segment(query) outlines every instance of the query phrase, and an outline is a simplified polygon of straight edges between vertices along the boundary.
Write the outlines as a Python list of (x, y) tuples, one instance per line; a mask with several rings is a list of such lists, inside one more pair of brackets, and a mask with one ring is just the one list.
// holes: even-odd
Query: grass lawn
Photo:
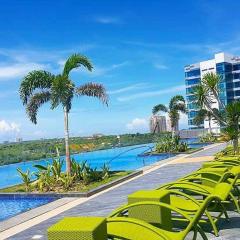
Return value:
[[(110, 177), (104, 180), (99, 181), (95, 182), (92, 182), (86, 185), (81, 181), (77, 182), (76, 180), (70, 189), (67, 191), (65, 191), (61, 186), (57, 187), (47, 192), (57, 192), (61, 193), (68, 192), (86, 192), (93, 189), (105, 184), (113, 181), (128, 175), (132, 173), (132, 171), (113, 171), (115, 172), (111, 172)], [(20, 185), (16, 185), (9, 187), (1, 189), (0, 188), (0, 192), (4, 193), (17, 192), (25, 192), (25, 189), (24, 184), (18, 184)], [(40, 192), (34, 190), (34, 189), (30, 192), (34, 193), (38, 193)]]

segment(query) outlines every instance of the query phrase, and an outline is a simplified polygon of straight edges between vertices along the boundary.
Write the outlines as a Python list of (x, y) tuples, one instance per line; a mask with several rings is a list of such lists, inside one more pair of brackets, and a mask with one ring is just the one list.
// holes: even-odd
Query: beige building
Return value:
[(150, 131), (151, 133), (155, 133), (166, 132), (167, 131), (167, 127), (166, 118), (165, 116), (153, 115), (152, 117), (151, 115), (150, 122)]

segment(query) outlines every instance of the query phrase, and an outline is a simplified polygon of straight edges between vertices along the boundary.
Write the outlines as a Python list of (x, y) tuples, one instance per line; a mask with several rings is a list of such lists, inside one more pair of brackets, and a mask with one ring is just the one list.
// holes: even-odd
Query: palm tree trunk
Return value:
[(239, 152), (238, 143), (238, 138), (237, 138), (233, 140), (234, 154), (237, 154), (238, 156)]
[(235, 142), (236, 146), (236, 154), (239, 155), (239, 148), (238, 144), (239, 132), (239, 118), (237, 121), (237, 134), (238, 132), (236, 139), (236, 144)]
[(174, 138), (175, 134), (175, 126), (173, 126), (171, 127), (172, 131), (172, 140)]
[(66, 172), (70, 174), (71, 172), (71, 161), (70, 157), (69, 140), (69, 134), (68, 113), (65, 107), (64, 110), (64, 122), (65, 138), (65, 142), (66, 158)]
[(209, 133), (212, 134), (211, 122), (211, 118), (209, 117), (208, 121), (209, 119)]
[(204, 105), (206, 109), (207, 107), (207, 109), (218, 122), (219, 120), (219, 123), (222, 123), (225, 127), (227, 123), (225, 122), (227, 121), (225, 121), (217, 115), (216, 115), (212, 109), (205, 100)]

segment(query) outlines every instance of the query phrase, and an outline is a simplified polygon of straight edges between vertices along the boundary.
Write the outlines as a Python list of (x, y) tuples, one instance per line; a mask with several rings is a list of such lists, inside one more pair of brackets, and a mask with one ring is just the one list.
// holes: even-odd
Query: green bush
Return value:
[(186, 142), (181, 142), (179, 136), (176, 136), (172, 137), (168, 135), (169, 136), (165, 136), (159, 139), (156, 145), (155, 150), (158, 153), (175, 152), (183, 152), (187, 151), (188, 147)]
[[(27, 172), (22, 172), (21, 169), (17, 169), (20, 175), (25, 186), (25, 191), (30, 191), (32, 186), (36, 191), (43, 192), (52, 191), (57, 189), (61, 189), (68, 190), (75, 184), (81, 184), (85, 186), (91, 183), (100, 181), (105, 180), (110, 177), (110, 169), (108, 165), (104, 164), (100, 171), (96, 168), (92, 168), (88, 165), (86, 161), (81, 162), (79, 163), (72, 159), (72, 170), (71, 174), (67, 174), (62, 172), (63, 161), (59, 157), (54, 159), (52, 164), (48, 163), (47, 166), (41, 165), (33, 165), (38, 170), (32, 173), (28, 170)], [(31, 183), (31, 175), (35, 175), (36, 179)]]
[(204, 143), (209, 143), (216, 142), (217, 141), (217, 137), (212, 134), (208, 133), (204, 134), (199, 137), (199, 142)]

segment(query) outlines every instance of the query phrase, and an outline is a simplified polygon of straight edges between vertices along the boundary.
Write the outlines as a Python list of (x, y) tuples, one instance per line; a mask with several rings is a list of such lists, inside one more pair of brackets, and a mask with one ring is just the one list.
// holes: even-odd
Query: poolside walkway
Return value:
[[(151, 189), (155, 188), (161, 184), (172, 181), (195, 170), (201, 166), (201, 162), (193, 160), (195, 159), (202, 159), (211, 156), (225, 147), (222, 143), (214, 146), (206, 148), (205, 150), (192, 154), (189, 156), (184, 155), (174, 160), (179, 162), (169, 164), (169, 162), (154, 167), (154, 170), (147, 170), (146, 173), (127, 182), (111, 189), (95, 195), (87, 199), (76, 199), (62, 207), (62, 209), (56, 209), (33, 219), (32, 220), (5, 231), (0, 234), (0, 239), (23, 240), (36, 239), (47, 240), (46, 233), (47, 228), (61, 219), (65, 216), (77, 216), (81, 215), (83, 216), (87, 215), (91, 216), (106, 216), (113, 210), (126, 202), (128, 193), (129, 194), (140, 189)], [(209, 239), (224, 240), (233, 240), (240, 239), (240, 215), (234, 213), (230, 213), (231, 223), (222, 223), (220, 234), (221, 237), (217, 238), (210, 234)], [(180, 161), (191, 161), (191, 163), (187, 162), (183, 163)]]

